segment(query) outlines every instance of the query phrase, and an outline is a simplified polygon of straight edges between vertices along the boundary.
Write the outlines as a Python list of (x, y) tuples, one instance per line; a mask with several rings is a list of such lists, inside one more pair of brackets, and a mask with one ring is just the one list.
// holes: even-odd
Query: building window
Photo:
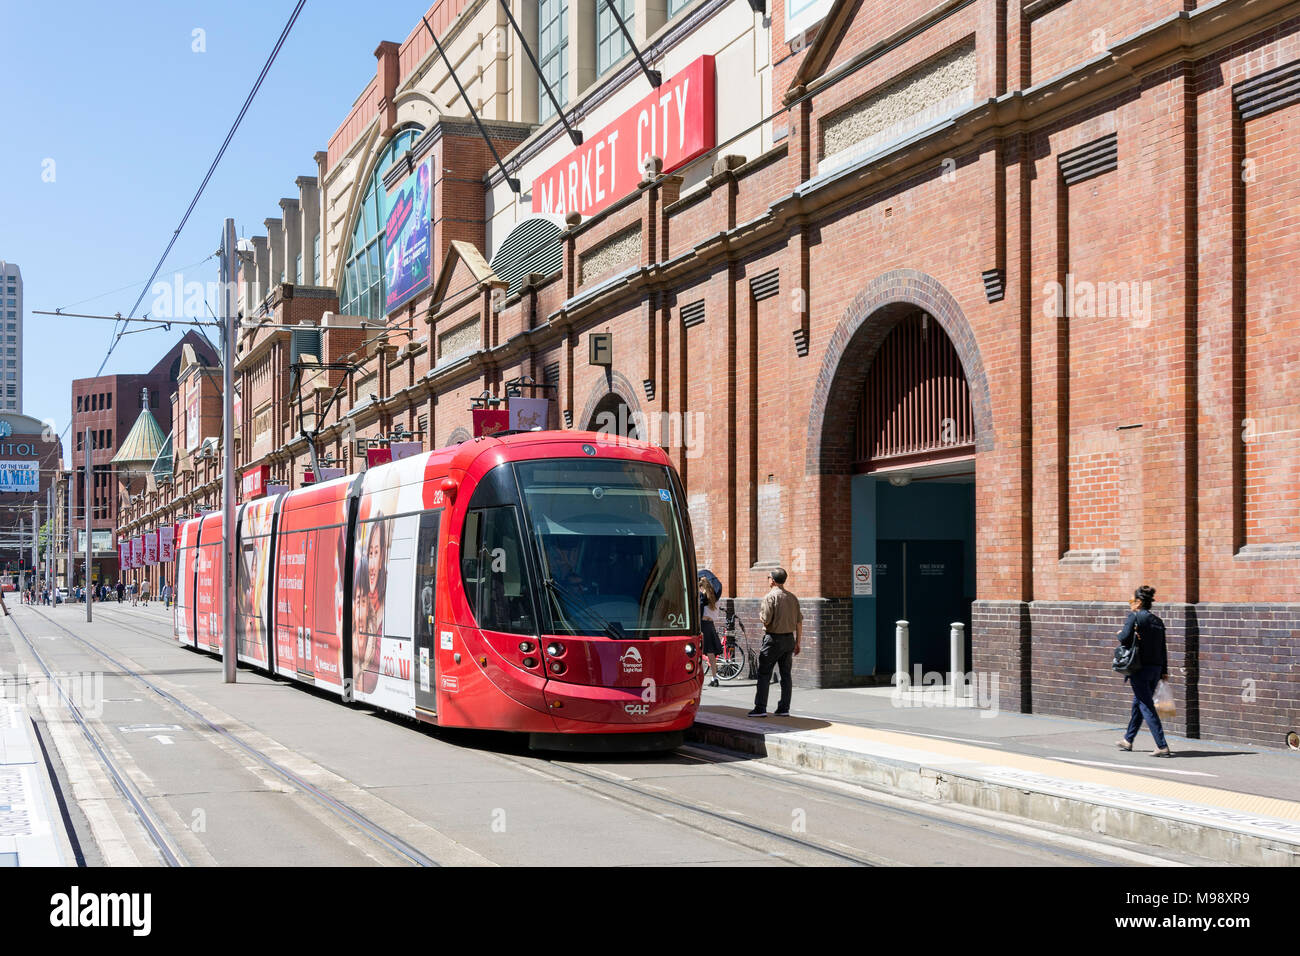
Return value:
[(385, 256), (384, 229), (388, 211), (386, 191), (381, 178), (395, 158), (407, 150), (422, 131), (418, 126), (401, 130), (395, 135), (379, 158), (362, 200), (344, 267), (340, 300), (343, 314), (380, 318), (385, 316), (384, 299), (383, 265)]
[[(538, 57), (542, 75), (561, 104), (567, 103), (568, 53), (568, 0), (539, 0), (538, 11)], [(544, 121), (556, 113), (545, 88), (538, 86), (539, 121)]]
[[(628, 51), (627, 42), (617, 20), (611, 13), (608, 4), (602, 0), (597, 0), (597, 76), (602, 75), (614, 66)], [(612, 0), (629, 32), (633, 30), (634, 16), (635, 10), (633, 0)]]
[(303, 284), (303, 256), (300, 252), (296, 258), (296, 284)]
[(82, 396), (77, 396), (76, 407), (77, 412), (83, 412), (83, 400)]
[(692, 0), (669, 0), (668, 7), (668, 14), (670, 18), (680, 12), (692, 2)]
[(319, 286), (324, 284), (324, 278), (321, 271), (321, 237), (318, 232), (313, 239), (313, 280), (314, 284)]
[(112, 393), (106, 393), (106, 408), (111, 410), (112, 406)]

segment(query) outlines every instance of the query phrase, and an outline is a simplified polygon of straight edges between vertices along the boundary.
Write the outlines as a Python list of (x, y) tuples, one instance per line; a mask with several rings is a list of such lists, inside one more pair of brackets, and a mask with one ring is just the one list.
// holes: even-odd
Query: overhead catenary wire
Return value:
[[(135, 303), (123, 319), (124, 323), (129, 324), (165, 262), (194, 210), (268, 73), (304, 6), (307, 0), (298, 0), (290, 16), (204, 177), (152, 272), (142, 289)], [(100, 376), (117, 344), (121, 339), (121, 334), (115, 325), (113, 338), (94, 377)], [(72, 422), (68, 423), (62, 434), (66, 434)]]

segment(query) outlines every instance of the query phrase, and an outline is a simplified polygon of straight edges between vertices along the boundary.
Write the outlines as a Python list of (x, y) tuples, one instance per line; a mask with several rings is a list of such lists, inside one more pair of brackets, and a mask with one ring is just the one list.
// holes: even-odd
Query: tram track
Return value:
[[(579, 786), (603, 799), (610, 799), (633, 809), (707, 835), (735, 847), (753, 851), (753, 836), (807, 853), (817, 854), (827, 862), (843, 865), (868, 866), (890, 865), (891, 861), (861, 853), (846, 847), (832, 847), (738, 818), (736, 814), (720, 807), (705, 807), (678, 799), (569, 761), (548, 760), (542, 757), (522, 757), (486, 750), (481, 752), (492, 758), (533, 774), (539, 774), (567, 786)], [(180, 647), (176, 642), (148, 632), (136, 622), (129, 623), (113, 620), (116, 625), (146, 637)], [(739, 831), (751, 839), (719, 835), (719, 825)], [(657, 806), (671, 808), (669, 813), (650, 809), (636, 801), (633, 797), (652, 802)], [(120, 617), (115, 608), (106, 615), (114, 620)], [(543, 769), (547, 767), (562, 768), (563, 772)], [(575, 776), (586, 782), (574, 781)]]
[[(270, 771), (283, 782), (308, 797), (335, 817), (343, 821), (398, 857), (416, 866), (437, 867), (442, 864), (343, 801), (317, 786), (266, 754), (235, 733), (217, 723), (96, 645), (36, 608), (32, 608), (38, 618), (59, 629), (126, 676), (133, 679), (209, 733), (215, 734)], [(64, 696), (75, 717), (120, 788), (137, 813), (149, 814), (155, 824), (145, 826), (151, 836), (160, 837), (165, 831), (148, 810), (147, 804), (112, 761), (75, 706)], [(13, 622), (48, 678), (53, 682), (46, 662), (33, 643), (11, 617)], [(141, 629), (114, 622), (117, 626), (152, 638)], [(172, 865), (187, 865), (181, 857)]]
[[(1038, 828), (965, 809), (936, 806), (908, 806), (906, 798), (874, 787), (847, 784), (778, 768), (774, 770), (745, 766), (727, 752), (689, 744), (677, 752), (684, 759), (710, 764), (776, 792), (793, 793), (915, 825), (940, 827), (1014, 851), (1032, 854), (1049, 854), (1073, 865), (1180, 865), (1174, 861), (1111, 843), (1098, 843), (1062, 832), (1048, 831), (1045, 839), (1033, 835)], [(580, 788), (596, 796), (753, 852), (756, 838), (773, 848), (785, 847), (832, 865), (893, 866), (905, 864), (840, 842), (824, 843), (745, 819), (736, 811), (717, 805), (702, 806), (697, 799), (689, 803), (657, 788), (647, 787), (621, 775), (595, 769), (589, 764), (480, 749), (484, 755), (563, 785)], [(177, 647), (176, 642), (146, 630), (141, 625), (165, 626), (166, 621), (123, 621), (115, 610), (109, 614), (116, 626)], [(768, 849), (774, 858), (804, 866), (783, 853)]]
[(190, 863), (181, 850), (166, 836), (166, 829), (125, 771), (109, 753), (108, 749), (76, 703), (50, 669), (45, 659), (14, 615), (9, 614), (10, 622), (45, 676), (48, 684), (56, 689), (62, 701), (116, 788), (131, 810), (161, 861), (168, 866), (186, 866)]

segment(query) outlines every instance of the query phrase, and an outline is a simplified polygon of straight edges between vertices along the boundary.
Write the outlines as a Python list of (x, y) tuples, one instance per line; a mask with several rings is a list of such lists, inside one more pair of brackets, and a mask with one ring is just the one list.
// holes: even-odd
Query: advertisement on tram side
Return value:
[(320, 486), (308, 493), (309, 499), (297, 498), (282, 512), (277, 537), (277, 586), (275, 616), (276, 669), (279, 673), (344, 692), (342, 627), (344, 604), (345, 531), (347, 514), (346, 483), (335, 486)]
[(197, 579), (195, 589), (196, 630), (197, 646), (213, 650), (221, 650), (222, 629), (220, 597), (221, 561), (221, 516), (212, 514), (201, 521), (200, 544), (195, 553)]
[(269, 588), (269, 560), (271, 548), (271, 531), (276, 498), (260, 498), (245, 506), (241, 519), (237, 575), (237, 653), (240, 659), (264, 665), (268, 662), (267, 649), (267, 599)]
[(414, 714), (413, 653), (414, 592), (416, 544), (423, 507), (425, 455), (366, 472), (356, 528), (352, 633), (354, 698), (403, 713)]

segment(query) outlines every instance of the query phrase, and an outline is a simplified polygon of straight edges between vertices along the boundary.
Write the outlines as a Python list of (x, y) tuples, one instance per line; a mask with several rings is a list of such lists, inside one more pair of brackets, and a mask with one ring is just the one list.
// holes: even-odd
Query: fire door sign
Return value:
[(651, 154), (663, 160), (663, 173), (672, 172), (712, 149), (716, 142), (714, 57), (705, 55), (698, 58), (613, 121), (540, 176), (532, 183), (532, 211), (541, 213), (594, 215), (632, 191), (644, 177), (642, 164)]
[(871, 564), (854, 564), (853, 569), (853, 596), (873, 596), (873, 569)]

